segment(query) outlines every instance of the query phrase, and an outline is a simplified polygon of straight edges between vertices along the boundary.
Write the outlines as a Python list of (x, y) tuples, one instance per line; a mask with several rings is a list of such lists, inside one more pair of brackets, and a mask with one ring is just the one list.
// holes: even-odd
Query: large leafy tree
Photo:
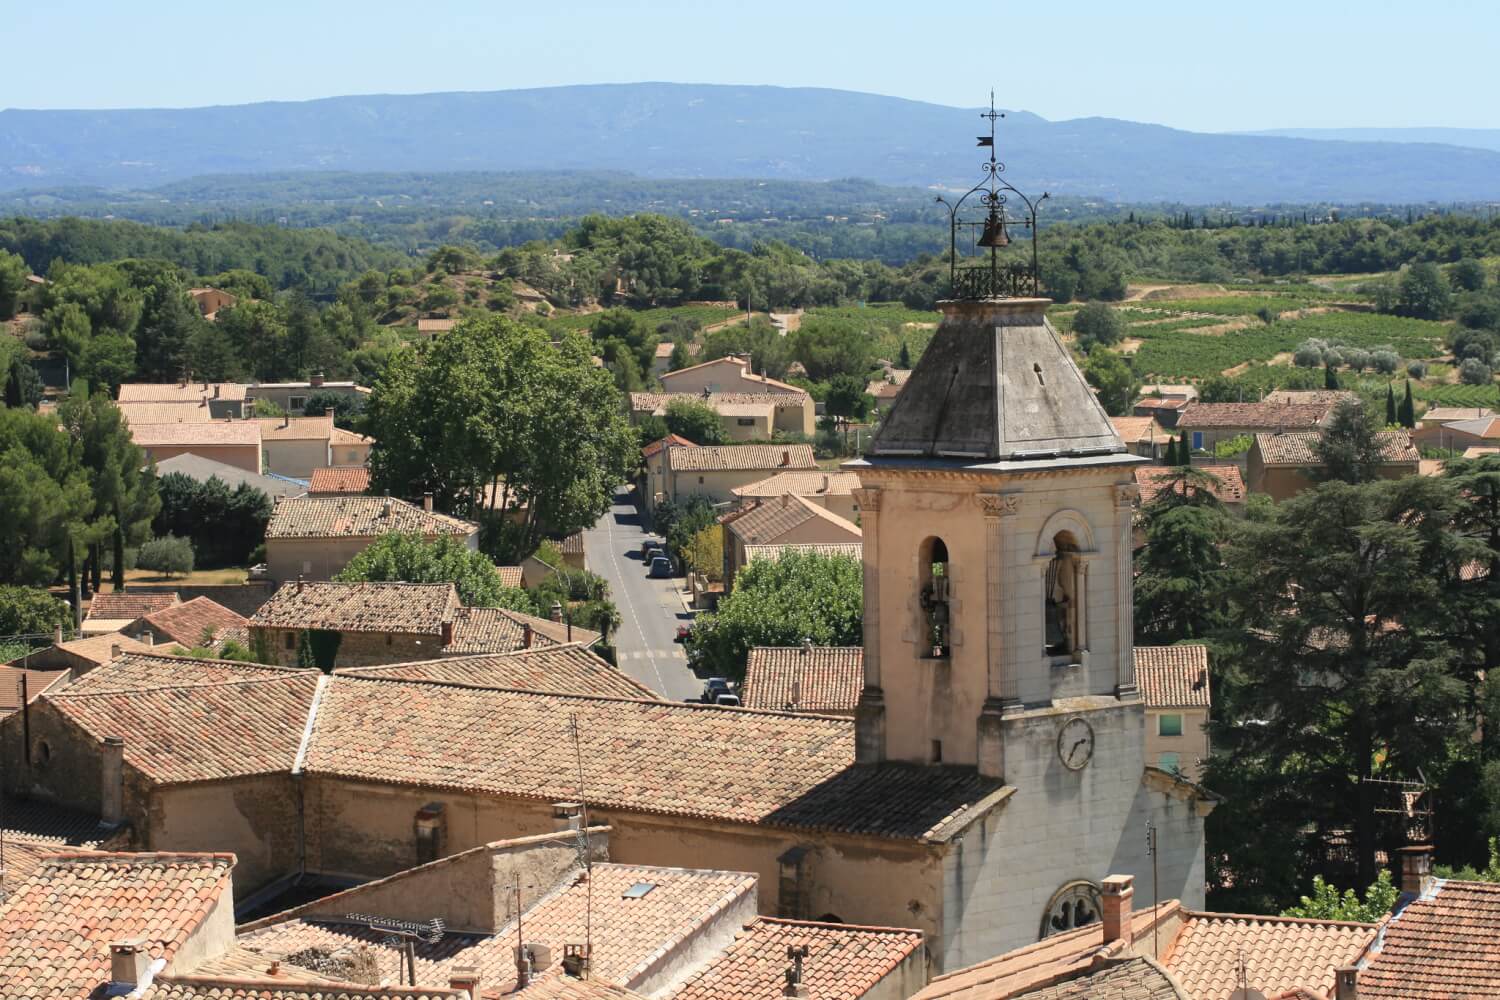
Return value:
[(141, 297), (142, 309), (135, 333), (135, 372), (143, 381), (175, 381), (187, 363), (190, 342), (199, 328), (206, 325), (197, 306), (187, 294), (187, 285), (181, 268), (164, 260), (126, 260), (117, 265)]
[(511, 606), (494, 565), (485, 554), (470, 550), (452, 538), (427, 540), (416, 534), (390, 533), (382, 536), (355, 556), (335, 578), (342, 582), (383, 581), (400, 581), (414, 583), (454, 583), (463, 604), (470, 606)]
[(674, 399), (668, 404), (665, 414), (665, 423), (668, 433), (678, 434), (699, 445), (721, 444), (725, 440), (722, 421), (717, 411), (702, 402), (686, 399)]
[(1225, 549), (1231, 573), (1229, 615), (1234, 625), (1216, 682), (1216, 709), (1227, 722), (1215, 728), (1216, 751), (1206, 782), (1230, 798), (1209, 820), (1217, 865), (1210, 880), (1239, 898), (1236, 905), (1261, 905), (1288, 898), (1317, 865), (1317, 850), (1334, 833), (1351, 837), (1358, 885), (1374, 882), (1376, 850), (1382, 847), (1372, 778), (1413, 778), (1464, 735), (1465, 686), (1458, 675), (1458, 657), (1443, 632), (1442, 607), (1447, 574), (1468, 544), (1448, 528), (1460, 500), (1450, 482), (1410, 477), (1359, 484), (1329, 482), (1281, 503), (1268, 516), (1249, 519)]
[(26, 279), (30, 272), (21, 256), (0, 250), (0, 320), (9, 319), (15, 315), (19, 306), (21, 296), (26, 286)]
[(20, 408), (0, 408), (0, 524), (0, 583), (36, 586), (52, 583), (70, 564), (70, 549), (74, 543), (88, 538), (85, 523), (94, 505), (87, 478), (68, 435), (61, 433), (56, 418)]
[(1142, 511), (1147, 544), (1137, 553), (1134, 604), (1136, 639), (1143, 644), (1165, 644), (1210, 637), (1224, 622), (1221, 592), (1224, 578), (1221, 548), (1231, 529), (1224, 507), (1213, 492), (1219, 480), (1204, 470), (1184, 466), (1175, 468), (1153, 500)]
[(159, 536), (173, 535), (190, 540), (199, 565), (206, 567), (244, 564), (261, 542), (273, 508), (272, 500), (262, 491), (244, 482), (233, 488), (215, 476), (201, 482), (182, 473), (172, 472), (159, 477), (157, 486), (162, 506), (152, 522), (152, 532)]
[(45, 326), (54, 346), (65, 354), (74, 377), (81, 377), (97, 385), (116, 385), (131, 374), (135, 365), (135, 335), (143, 310), (142, 296), (119, 267), (108, 265), (87, 266), (63, 264), (53, 267), (49, 273), (49, 283), (41, 287), (39, 297)]
[(1317, 473), (1319, 478), (1353, 484), (1369, 482), (1377, 478), (1383, 461), (1381, 439), (1370, 414), (1359, 399), (1344, 399), (1337, 404), (1313, 447), (1321, 465)]
[(854, 557), (793, 553), (776, 560), (754, 562), (735, 577), (735, 590), (720, 601), (716, 612), (702, 616), (688, 638), (690, 649), (700, 665), (718, 676), (743, 677), (749, 648), (760, 645), (793, 646), (807, 639), (820, 646), (849, 646), (861, 643), (863, 597), (862, 566)]
[(869, 328), (853, 319), (834, 316), (814, 315), (805, 316), (796, 333), (791, 336), (793, 354), (813, 381), (825, 381), (838, 376), (866, 376), (872, 366), (872, 337)]
[(57, 626), (70, 624), (72, 615), (67, 605), (45, 591), (31, 587), (0, 585), (0, 636), (49, 633)]
[(377, 442), (371, 457), (373, 486), (398, 494), (432, 492), (445, 508), (484, 517), (516, 508), (524, 512), (507, 534), (506, 557), (531, 552), (546, 534), (565, 535), (589, 526), (607, 510), (614, 491), (631, 470), (636, 442), (610, 375), (591, 363), (585, 340), (567, 337), (555, 347), (543, 331), (494, 316), (465, 321), (421, 352), (398, 353), (371, 395), (365, 420)]
[(1128, 362), (1115, 353), (1107, 350), (1095, 350), (1089, 356), (1084, 368), (1086, 380), (1097, 390), (1099, 400), (1109, 414), (1115, 416), (1128, 415), (1140, 385)]

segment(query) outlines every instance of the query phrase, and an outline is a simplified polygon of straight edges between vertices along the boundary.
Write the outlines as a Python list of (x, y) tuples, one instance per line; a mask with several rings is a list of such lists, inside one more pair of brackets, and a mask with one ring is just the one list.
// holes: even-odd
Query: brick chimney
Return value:
[[(471, 1000), (479, 1000), (480, 994), (480, 978), (477, 968), (473, 966), (455, 966), (450, 970), (449, 989), (466, 993)], [(518, 983), (518, 987), (525, 984)]]
[(1358, 1000), (1358, 967), (1354, 965), (1336, 966), (1335, 1000)]
[(303, 592), (305, 581), (304, 575), (299, 573), (296, 582), (296, 593), (299, 594)]
[(433, 512), (434, 508), (434, 496), (431, 492), (423, 493), (423, 510), (429, 513)]
[(310, 386), (314, 388), (322, 387), (325, 382), (325, 373), (321, 371), (314, 371), (311, 375)]
[(140, 641), (147, 646), (154, 646), (154, 635), (150, 629), (146, 629), (141, 634)]
[(1101, 882), (1102, 906), (1102, 921), (1103, 939), (1105, 943), (1123, 940), (1128, 948), (1131, 943), (1132, 901), (1133, 895), (1133, 876), (1121, 875), (1109, 875)]
[(103, 823), (118, 824), (124, 820), (124, 777), (123, 773), (124, 741), (118, 737), (110, 736), (103, 739), (100, 752), (101, 772), (101, 797), (100, 816)]
[(534, 641), (534, 631), (532, 626), (529, 622), (523, 623), (522, 636), (522, 649), (531, 649)]
[(1417, 845), (1400, 848), (1398, 852), (1401, 859), (1401, 892), (1420, 896), (1433, 882), (1431, 868), (1433, 847), (1429, 845)]
[(454, 640), (454, 623), (450, 620), (446, 620), (441, 623), (441, 645), (444, 647), (450, 646)]
[(132, 938), (110, 943), (111, 967), (111, 985), (117, 987), (128, 987), (130, 992), (144, 984), (151, 960), (146, 941), (140, 938)]
[(550, 620), (556, 623), (561, 623), (563, 619), (563, 610), (562, 605), (558, 602), (554, 602), (550, 609), (549, 614)]
[(112, 661), (118, 659), (122, 653), (122, 647), (118, 642), (110, 644), (110, 660)]

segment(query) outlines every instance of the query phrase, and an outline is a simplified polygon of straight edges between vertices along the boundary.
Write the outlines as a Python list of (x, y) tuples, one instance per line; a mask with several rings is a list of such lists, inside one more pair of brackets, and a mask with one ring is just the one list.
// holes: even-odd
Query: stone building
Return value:
[(395, 498), (361, 496), (289, 497), (277, 502), (266, 530), (266, 559), (269, 578), (280, 583), (301, 577), (307, 580), (328, 580), (345, 567), (355, 556), (380, 536), (392, 532), (421, 534), (427, 540), (451, 536), (473, 551), (478, 549), (479, 526), (432, 510), (430, 495), (420, 507)]
[[(1276, 501), (1284, 500), (1316, 485), (1323, 463), (1317, 452), (1318, 432), (1294, 432), (1290, 433), (1258, 433), (1248, 454), (1245, 481), (1250, 492), (1266, 494)], [(1420, 473), (1421, 457), (1410, 434), (1403, 430), (1381, 432), (1377, 437), (1381, 458), (1376, 474), (1380, 478), (1392, 479)]]
[(812, 447), (806, 444), (756, 444), (683, 447), (669, 441), (646, 460), (646, 483), (653, 505), (664, 501), (683, 502), (697, 496), (704, 497), (714, 504), (726, 504), (735, 501), (733, 490), (782, 472), (816, 470), (816, 463)]
[(1211, 704), (1207, 647), (1196, 643), (1158, 647), (1135, 647), (1136, 678), (1146, 705), (1146, 760), (1164, 771), (1177, 772), (1194, 781), (1199, 780), (1211, 749), (1207, 729)]

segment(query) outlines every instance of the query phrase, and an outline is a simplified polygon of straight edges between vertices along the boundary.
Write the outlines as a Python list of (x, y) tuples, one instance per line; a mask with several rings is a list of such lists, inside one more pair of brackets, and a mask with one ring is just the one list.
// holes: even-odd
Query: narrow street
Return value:
[(621, 490), (609, 512), (583, 534), (588, 568), (603, 577), (609, 584), (611, 596), (621, 615), (621, 626), (615, 638), (620, 669), (673, 701), (699, 696), (703, 684), (689, 669), (683, 647), (674, 641), (677, 627), (692, 620), (678, 595), (681, 579), (649, 579), (639, 551), (646, 536), (628, 490)]

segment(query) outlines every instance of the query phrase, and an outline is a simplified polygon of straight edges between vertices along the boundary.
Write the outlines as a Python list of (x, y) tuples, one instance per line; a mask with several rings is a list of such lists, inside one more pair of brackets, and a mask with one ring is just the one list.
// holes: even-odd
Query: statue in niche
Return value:
[(1048, 564), (1045, 585), (1045, 637), (1046, 651), (1053, 656), (1073, 652), (1076, 648), (1076, 631), (1075, 621), (1077, 570), (1076, 542), (1064, 531), (1055, 538), (1055, 554)]

